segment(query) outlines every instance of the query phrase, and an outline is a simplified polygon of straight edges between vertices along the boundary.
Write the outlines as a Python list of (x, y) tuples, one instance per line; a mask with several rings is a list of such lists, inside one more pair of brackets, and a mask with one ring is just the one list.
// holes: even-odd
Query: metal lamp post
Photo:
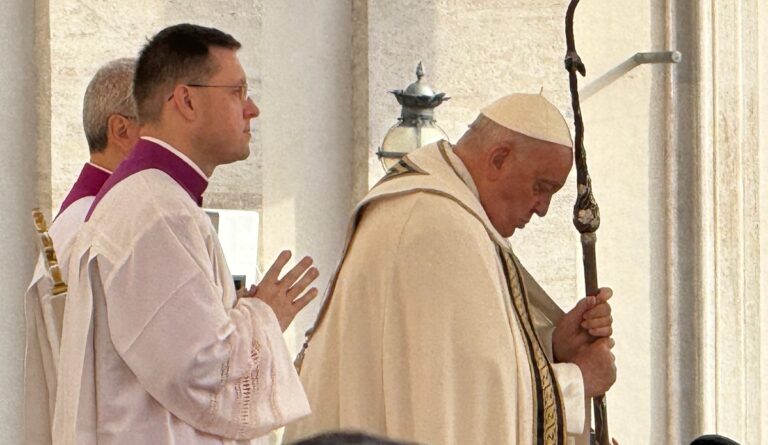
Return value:
[(399, 161), (402, 156), (424, 145), (443, 139), (448, 139), (446, 134), (436, 123), (434, 116), (434, 109), (444, 101), (450, 99), (443, 93), (435, 93), (429, 86), (421, 82), (424, 75), (423, 64), (419, 62), (416, 72), (417, 80), (404, 90), (391, 91), (402, 106), (402, 111), (397, 123), (388, 130), (377, 153), (383, 167), (387, 170)]

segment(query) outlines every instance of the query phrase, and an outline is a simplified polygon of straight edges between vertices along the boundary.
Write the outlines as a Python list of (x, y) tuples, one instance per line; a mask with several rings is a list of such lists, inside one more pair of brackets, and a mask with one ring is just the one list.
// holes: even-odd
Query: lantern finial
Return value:
[(416, 81), (403, 90), (390, 91), (402, 106), (401, 115), (398, 119), (398, 123), (388, 131), (381, 146), (377, 152), (385, 170), (397, 163), (402, 156), (424, 145), (443, 139), (447, 139), (447, 135), (436, 123), (434, 117), (434, 109), (449, 98), (443, 93), (436, 93), (421, 80), (425, 75), (423, 64), (420, 60), (416, 68)]

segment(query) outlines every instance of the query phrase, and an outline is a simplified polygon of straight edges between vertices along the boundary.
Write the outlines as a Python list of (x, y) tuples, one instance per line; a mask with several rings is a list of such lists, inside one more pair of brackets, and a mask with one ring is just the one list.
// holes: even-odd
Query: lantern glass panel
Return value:
[[(396, 125), (390, 129), (384, 138), (381, 151), (406, 154), (422, 146), (447, 138), (444, 132), (437, 125), (409, 126)], [(388, 170), (399, 161), (399, 158), (382, 157), (381, 161), (385, 170)]]

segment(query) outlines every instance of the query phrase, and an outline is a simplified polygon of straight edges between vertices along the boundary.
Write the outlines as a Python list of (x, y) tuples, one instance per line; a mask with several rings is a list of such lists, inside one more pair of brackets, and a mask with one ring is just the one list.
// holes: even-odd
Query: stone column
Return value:
[(0, 443), (21, 443), (23, 439), (23, 378), (24, 332), (23, 295), (30, 278), (35, 249), (30, 211), (35, 204), (36, 172), (36, 124), (35, 103), (36, 91), (35, 68), (35, 2), (24, 0), (5, 1), (0, 12), (0, 40), (3, 44), (3, 62), (0, 66), (0, 81), (4, 86), (0, 91), (0, 158), (0, 211), (3, 215), (0, 220), (0, 281), (3, 287), (3, 318), (0, 327), (0, 379), (3, 383), (0, 393)]
[[(759, 149), (760, 181), (759, 193), (760, 213), (760, 222), (759, 226), (760, 240), (761, 277), (760, 281), (761, 297), (760, 305), (761, 329), (757, 332), (758, 338), (763, 339), (760, 351), (760, 360), (755, 360), (760, 363), (761, 369), (760, 375), (768, 377), (768, 50), (761, 48), (759, 55), (759, 93), (760, 97), (759, 116), (760, 139), (758, 145)], [(760, 428), (760, 439), (768, 438), (768, 393), (768, 378), (762, 378), (760, 384), (760, 389), (754, 391), (760, 394), (760, 414), (756, 419)], [(768, 4), (760, 2), (758, 6), (758, 42), (768, 42)]]
[(760, 354), (760, 292), (759, 271), (760, 263), (759, 232), (753, 229), (759, 225), (759, 136), (758, 107), (759, 101), (757, 0), (745, 0), (738, 2), (712, 2), (711, 21), (706, 21), (702, 24), (712, 31), (713, 115), (708, 137), (713, 141), (713, 166), (710, 175), (714, 190), (714, 200), (705, 201), (714, 217), (707, 233), (708, 244), (715, 246), (704, 272), (712, 277), (714, 284), (714, 305), (703, 308), (707, 318), (716, 321), (715, 330), (704, 330), (705, 343), (715, 345), (716, 361), (705, 363), (707, 372), (715, 376), (715, 385), (707, 388), (716, 405), (706, 407), (704, 429), (715, 429), (744, 443), (761, 443), (760, 422), (750, 418), (760, 410), (760, 374), (759, 361), (755, 360)]
[[(322, 292), (340, 256), (352, 201), (352, 139), (352, 7), (350, 1), (331, 0), (312, 2), (291, 0), (279, 2), (265, 2), (262, 8), (262, 37), (261, 41), (262, 73), (261, 115), (257, 120), (263, 146), (263, 244), (262, 266), (265, 271), (282, 249), (291, 249), (298, 255), (312, 254), (322, 274), (315, 283)], [(287, 335), (288, 344), (294, 351), (303, 338), (303, 333), (313, 321), (319, 303), (319, 299), (300, 315)]]
[(698, 434), (716, 432), (730, 437), (741, 443), (761, 443), (761, 414), (760, 331), (761, 286), (760, 281), (760, 187), (759, 138), (758, 5), (755, 0), (702, 3), (672, 0), (668, 16), (670, 38), (686, 57), (669, 82), (666, 163), (665, 277), (657, 290), (667, 297), (665, 394), (659, 396), (666, 408), (666, 426), (657, 429), (658, 437), (672, 443), (685, 443)]

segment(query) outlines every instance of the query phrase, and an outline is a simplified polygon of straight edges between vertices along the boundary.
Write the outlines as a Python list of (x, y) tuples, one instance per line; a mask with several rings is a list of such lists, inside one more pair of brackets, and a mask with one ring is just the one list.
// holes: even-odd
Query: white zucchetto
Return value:
[(558, 109), (541, 94), (510, 94), (499, 99), (481, 110), (481, 114), (498, 124), (513, 131), (523, 134), (529, 137), (562, 145), (569, 147), (573, 146), (570, 130), (563, 116)]

